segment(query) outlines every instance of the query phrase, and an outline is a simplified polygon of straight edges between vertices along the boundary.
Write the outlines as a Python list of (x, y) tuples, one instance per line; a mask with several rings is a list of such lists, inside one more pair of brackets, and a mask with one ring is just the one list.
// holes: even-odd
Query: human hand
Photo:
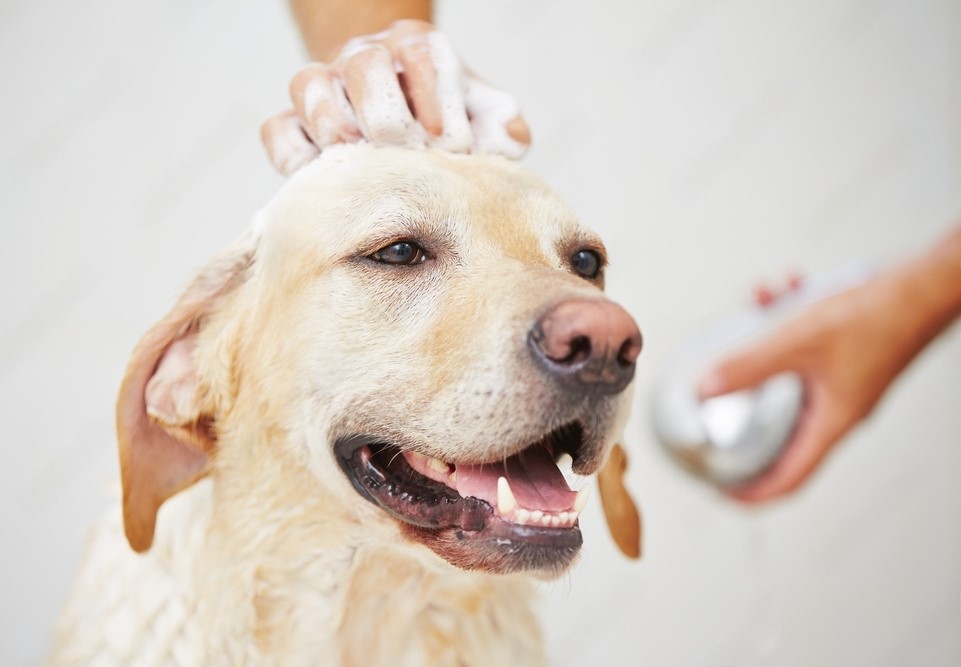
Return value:
[(294, 108), (272, 117), (262, 126), (261, 135), (272, 163), (287, 176), (317, 156), (325, 147), (338, 143), (352, 143), (364, 139), (376, 144), (418, 147), (429, 146), (462, 153), (492, 153), (515, 159), (522, 157), (530, 142), (530, 133), (511, 96), (477, 77), (464, 66), (446, 38), (425, 21), (405, 20), (395, 22), (386, 31), (349, 40), (332, 64), (312, 62), (295, 75), (289, 87)]
[[(907, 267), (878, 277), (867, 283), (813, 304), (764, 339), (729, 356), (703, 377), (698, 388), (702, 399), (754, 386), (781, 372), (792, 371), (801, 375), (805, 385), (805, 404), (794, 435), (774, 464), (758, 478), (732, 491), (731, 495), (745, 502), (762, 502), (790, 493), (803, 483), (847, 432), (870, 413), (892, 381), (935, 334), (931, 329), (925, 299), (919, 299), (915, 268)], [(761, 306), (770, 303), (778, 295), (762, 288), (756, 296)]]

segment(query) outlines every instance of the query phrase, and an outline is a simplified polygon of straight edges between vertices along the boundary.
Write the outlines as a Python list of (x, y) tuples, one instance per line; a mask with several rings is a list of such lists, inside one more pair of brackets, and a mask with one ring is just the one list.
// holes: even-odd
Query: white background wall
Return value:
[[(635, 314), (645, 333), (635, 416), (630, 426), (631, 483), (646, 515), (646, 557), (638, 565), (621, 559), (605, 534), (597, 505), (586, 513), (584, 559), (568, 578), (546, 587), (543, 617), (556, 665), (826, 666), (961, 665), (961, 328), (941, 338), (903, 377), (868, 424), (847, 440), (812, 483), (791, 501), (755, 511), (736, 506), (677, 470), (656, 446), (647, 422), (651, 382), (669, 351), (684, 338), (745, 302), (756, 278), (829, 269), (857, 257), (881, 264), (924, 249), (961, 214), (961, 5), (954, 0), (639, 0), (603, 3), (568, 0), (446, 1), (439, 7), (438, 20), (475, 69), (516, 94), (534, 131), (535, 147), (525, 162), (564, 194), (613, 249), (609, 291)], [(256, 133), (261, 120), (285, 104), (287, 81), (303, 58), (284, 3), (216, 0), (37, 2), (5, 0), (0, 6), (0, 401), (3, 429), (0, 450), (0, 665), (37, 665), (80, 553), (86, 529), (108, 504), (100, 490), (116, 478), (112, 414), (114, 394), (132, 344), (171, 302), (194, 268), (235, 236), (280, 183), (262, 156)]]

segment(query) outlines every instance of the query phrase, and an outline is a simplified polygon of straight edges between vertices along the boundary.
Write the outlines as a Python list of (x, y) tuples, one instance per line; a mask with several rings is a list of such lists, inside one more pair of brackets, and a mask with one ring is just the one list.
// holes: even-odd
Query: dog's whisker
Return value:
[(403, 451), (399, 450), (393, 454), (389, 460), (387, 464), (388, 466), (392, 465), (397, 458), (397, 457), (402, 455)]

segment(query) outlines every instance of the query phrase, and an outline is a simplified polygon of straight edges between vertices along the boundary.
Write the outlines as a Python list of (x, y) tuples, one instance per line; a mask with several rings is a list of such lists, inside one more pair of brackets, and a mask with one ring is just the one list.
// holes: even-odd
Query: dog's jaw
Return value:
[[(587, 499), (586, 479), (572, 472), (574, 463), (585, 473), (593, 474), (609, 447), (605, 439), (592, 438), (577, 420), (527, 443), (515, 446), (513, 454), (482, 461), (447, 462), (418, 453), (416, 446), (397, 446), (370, 434), (338, 438), (332, 448), (340, 468), (357, 493), (397, 522), (408, 540), (422, 544), (449, 563), (459, 568), (494, 573), (530, 572), (544, 578), (555, 578), (571, 566), (578, 554), (583, 540), (577, 519)], [(493, 450), (478, 443), (478, 452)]]
[(425, 546), (449, 564), (462, 569), (499, 575), (523, 572), (547, 580), (554, 579), (566, 572), (577, 560), (583, 542), (580, 530), (576, 527), (562, 531), (559, 536), (556, 529), (529, 527), (507, 529), (504, 523), (494, 520), (482, 530), (471, 533), (458, 528), (450, 528), (438, 530), (427, 529), (403, 523), (401, 530), (408, 538)]

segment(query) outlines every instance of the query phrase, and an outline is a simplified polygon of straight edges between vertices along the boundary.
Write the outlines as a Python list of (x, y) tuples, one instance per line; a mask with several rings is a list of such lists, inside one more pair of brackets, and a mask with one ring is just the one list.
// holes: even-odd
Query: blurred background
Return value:
[[(650, 430), (650, 392), (660, 367), (678, 344), (747, 302), (756, 279), (828, 270), (859, 258), (880, 267), (932, 245), (961, 214), (961, 4), (954, 0), (637, 0), (601, 3), (571, 0), (447, 1), (438, 3), (437, 20), (471, 67), (516, 95), (535, 136), (526, 164), (562, 193), (611, 248), (610, 293), (635, 315), (645, 334), (634, 415), (626, 435), (632, 462), (628, 481), (646, 516), (645, 557), (639, 564), (622, 559), (608, 537), (596, 502), (586, 511), (584, 558), (567, 578), (546, 586), (541, 608), (551, 656), (558, 666), (960, 665), (961, 649), (961, 326), (947, 332), (902, 376), (870, 421), (846, 440), (811, 483), (787, 501), (753, 510), (734, 504), (677, 468), (660, 450)], [(40, 665), (53, 622), (81, 554), (87, 529), (113, 501), (102, 491), (117, 480), (112, 405), (128, 353), (139, 336), (164, 313), (194, 269), (236, 236), (280, 184), (258, 145), (259, 122), (287, 105), (286, 85), (304, 57), (285, 2), (210, 0), (44, 2), (5, 0), (0, 5), (0, 258), (0, 397), (4, 426), (0, 478), (3, 543), (0, 565), (0, 665)]]

